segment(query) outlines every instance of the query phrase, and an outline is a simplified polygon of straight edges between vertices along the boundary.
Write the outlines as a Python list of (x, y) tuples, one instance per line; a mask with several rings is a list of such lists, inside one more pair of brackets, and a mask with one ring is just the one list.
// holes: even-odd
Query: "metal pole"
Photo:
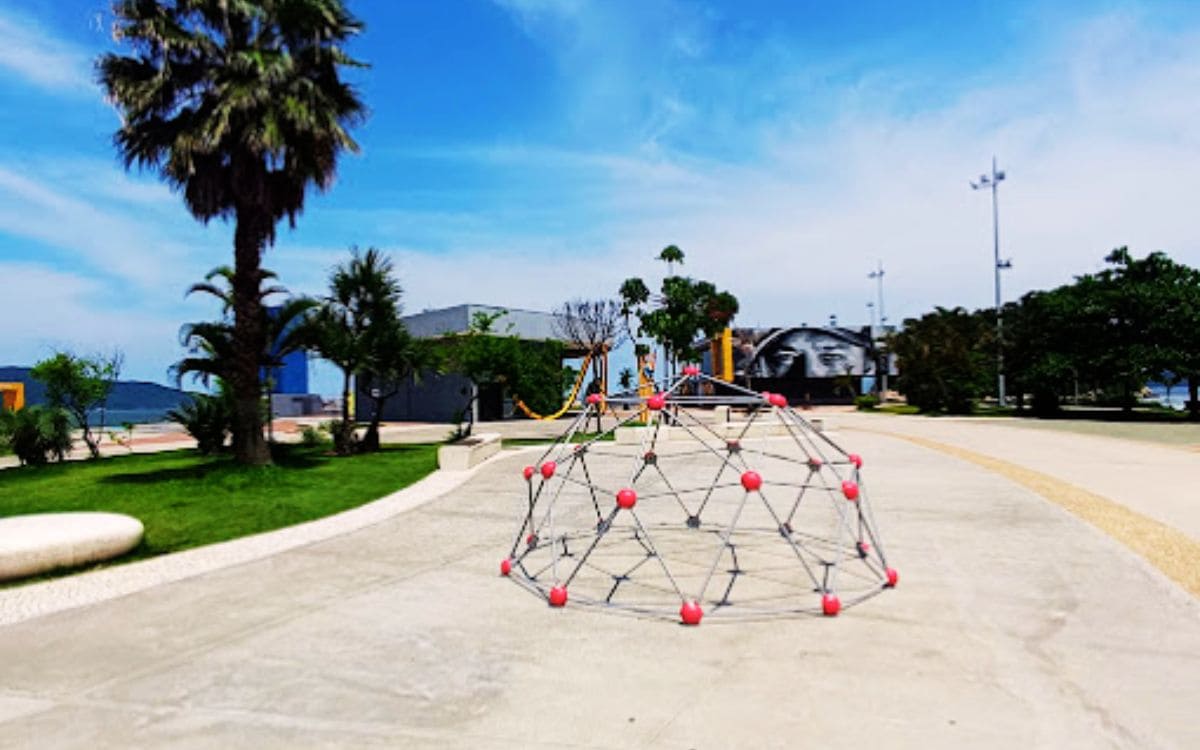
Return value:
[[(886, 317), (884, 305), (883, 282), (885, 272), (881, 258), (877, 263), (877, 270), (870, 272), (868, 277), (877, 280), (877, 304), (879, 312), (880, 338), (884, 337), (886, 333)], [(882, 352), (882, 365), (879, 369), (880, 394), (881, 400), (888, 389), (888, 358), (886, 352)]]
[(998, 208), (998, 186), (999, 178), (995, 156), (993, 156), (991, 185), (992, 189), (994, 244), (995, 311), (996, 315), (997, 347), (997, 381), (998, 407), (1004, 407), (1006, 403), (1003, 349), (1003, 334), (1001, 304), (1001, 265), (999, 253)]
[(992, 191), (994, 253), (994, 302), (996, 319), (997, 369), (997, 403), (1002, 407), (1006, 405), (1005, 381), (1003, 351), (1003, 333), (1001, 299), (1001, 271), (1011, 267), (1011, 261), (1001, 261), (999, 253), (998, 194), (998, 184), (1005, 179), (1005, 172), (998, 170), (996, 157), (993, 156), (990, 174), (982, 174), (978, 183), (971, 181), (970, 186), (976, 190), (986, 187)]

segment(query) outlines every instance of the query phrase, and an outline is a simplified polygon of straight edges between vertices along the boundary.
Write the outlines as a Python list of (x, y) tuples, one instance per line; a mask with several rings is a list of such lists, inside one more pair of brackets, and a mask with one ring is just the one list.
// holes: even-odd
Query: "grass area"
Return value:
[(192, 450), (114, 457), (99, 460), (0, 470), (0, 516), (62, 511), (110, 511), (131, 515), (142, 521), (146, 530), (142, 543), (119, 561), (125, 562), (218, 542), (316, 519), (369, 502), (417, 481), (437, 468), (436, 446), (430, 445), (387, 446), (380, 453), (344, 458), (328, 457), (321, 448), (277, 445), (276, 466), (253, 468), (238, 466), (228, 457), (204, 458)]

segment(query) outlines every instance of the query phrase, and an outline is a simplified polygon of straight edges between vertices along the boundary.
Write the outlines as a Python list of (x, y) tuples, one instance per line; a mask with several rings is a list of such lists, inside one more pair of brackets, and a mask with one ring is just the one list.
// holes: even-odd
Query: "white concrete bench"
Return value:
[(138, 545), (144, 534), (143, 524), (135, 518), (121, 514), (97, 512), (72, 512), (22, 515), (0, 519), (0, 580), (23, 578), (59, 568), (70, 567), (112, 559), (126, 553)]
[(500, 451), (502, 446), (500, 433), (481, 433), (459, 441), (440, 446), (438, 450), (438, 464), (440, 469), (461, 471), (472, 468)]

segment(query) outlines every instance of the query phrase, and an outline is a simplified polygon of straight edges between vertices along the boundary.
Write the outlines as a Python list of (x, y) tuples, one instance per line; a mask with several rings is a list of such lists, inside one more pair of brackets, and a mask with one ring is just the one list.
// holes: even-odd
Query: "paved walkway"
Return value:
[[(575, 609), (552, 610), (494, 573), (511, 533), (520, 456), (506, 457), (442, 499), (353, 533), (118, 599), (0, 629), (0, 745), (75, 747), (297, 747), (308, 746), (692, 748), (831, 746), (922, 747), (1200, 747), (1200, 605), (1128, 549), (1036, 494), (975, 465), (895, 437), (862, 431), (846, 420), (841, 439), (866, 457), (872, 498), (902, 579), (900, 588), (839, 616), (686, 628)], [(1127, 465), (1097, 459), (1092, 471), (1139, 473), (1149, 488), (1164, 479), (1152, 461), (1159, 448), (1126, 448)], [(1045, 433), (1068, 467), (1094, 449), (1071, 436)]]

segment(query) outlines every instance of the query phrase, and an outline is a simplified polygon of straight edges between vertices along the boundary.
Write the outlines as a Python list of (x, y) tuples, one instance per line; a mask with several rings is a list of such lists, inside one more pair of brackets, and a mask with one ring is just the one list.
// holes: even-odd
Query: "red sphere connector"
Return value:
[(683, 368), (683, 372), (685, 376), (696, 376), (700, 374), (700, 368), (695, 365), (688, 365)]
[(849, 454), (848, 457), (849, 461), (854, 465), (856, 469), (861, 469), (863, 464), (863, 460), (860, 455), (856, 454)]
[(897, 585), (899, 576), (897, 571), (893, 568), (886, 568), (887, 584), (887, 588), (893, 588)]
[(502, 576), (509, 576), (511, 572), (512, 568), (512, 563), (511, 559), (507, 558), (501, 561), (500, 567), (500, 571)]
[(628, 510), (634, 507), (637, 501), (637, 492), (632, 489), (626, 488), (619, 491), (616, 496), (617, 505), (622, 509)]
[(655, 411), (662, 410), (665, 406), (666, 399), (664, 395), (660, 393), (653, 394), (647, 398), (646, 404), (648, 408)]
[(551, 607), (562, 607), (568, 602), (568, 597), (567, 588), (560, 586), (556, 586), (550, 589), (548, 600)]
[(813, 456), (808, 459), (808, 464), (810, 468), (814, 470), (818, 470), (823, 464), (822, 460), (818, 457)]
[(602, 399), (600, 394), (592, 393), (594, 394), (589, 394), (586, 398), (586, 403), (592, 405), (599, 404)]
[(780, 408), (784, 408), (788, 406), (788, 401), (784, 395), (776, 393), (771, 393), (768, 401), (774, 406)]
[(842, 482), (842, 491), (846, 499), (850, 501), (854, 501), (858, 499), (859, 495), (859, 488), (856, 482), (848, 480)]
[(531, 480), (535, 472), (535, 468), (532, 466), (526, 466), (523, 470), (523, 475), (526, 480)]
[(683, 603), (680, 609), (680, 619), (683, 624), (691, 626), (699, 625), (703, 617), (703, 611), (699, 603), (693, 600), (688, 600)]
[(557, 466), (554, 461), (549, 461), (542, 464), (540, 468), (540, 472), (543, 478), (547, 480), (551, 478), (555, 473)]
[(839, 599), (836, 595), (827, 593), (822, 598), (822, 611), (825, 616), (833, 617), (837, 615), (840, 611), (841, 604)]
[(741, 476), (741, 485), (748, 491), (755, 491), (761, 488), (763, 481), (761, 475), (754, 471), (746, 471)]

